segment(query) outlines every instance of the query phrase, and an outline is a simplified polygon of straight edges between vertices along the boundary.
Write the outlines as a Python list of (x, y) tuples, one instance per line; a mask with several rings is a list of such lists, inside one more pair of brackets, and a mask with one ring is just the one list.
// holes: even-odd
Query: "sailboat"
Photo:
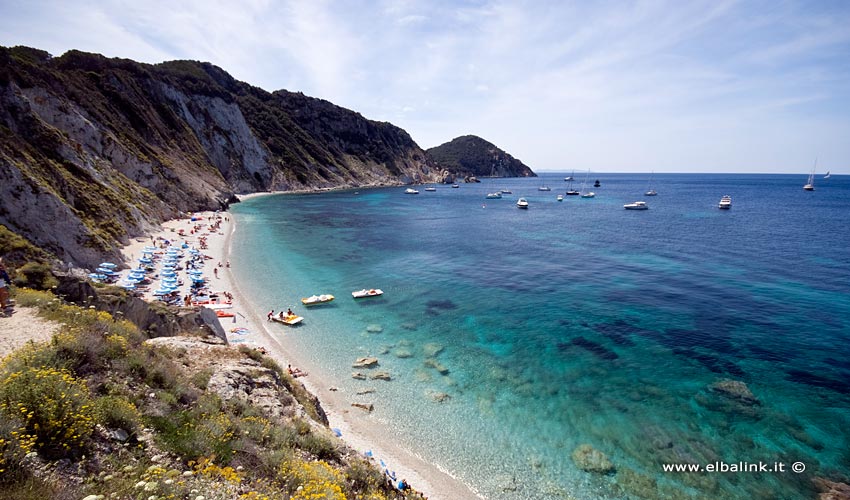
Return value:
[(828, 172), (824, 175), (824, 179), (827, 179), (831, 177), (829, 176), (831, 176), (829, 171), (826, 171)]
[(540, 191), (551, 191), (551, 188), (546, 185), (544, 181), (540, 187), (538, 187), (539, 192)]
[(574, 171), (574, 169), (570, 176), (565, 177), (564, 181), (571, 182), (575, 179), (573, 177)]
[(567, 195), (572, 195), (570, 196), (578, 195), (581, 193), (572, 187), (573, 179), (571, 175), (569, 178), (569, 185), (567, 191), (564, 193)]
[[(502, 194), (501, 192), (497, 190), (497, 191), (487, 193), (485, 198), (488, 199), (500, 199), (502, 198)], [(491, 171), (489, 185), (492, 186), (492, 178), (494, 177), (495, 173), (495, 166)]]
[(582, 184), (581, 194), (581, 198), (591, 198), (595, 197), (595, 193), (591, 191), (585, 191), (585, 188), (589, 174), (589, 169), (586, 176), (586, 177), (583, 183)]
[(809, 191), (814, 191), (814, 176), (817, 163), (817, 158), (809, 176), (807, 182), (803, 187), (804, 190)]
[(652, 176), (653, 178), (654, 170), (651, 174), (649, 179), (647, 191), (645, 192), (645, 196), (657, 196), (657, 192), (651, 187), (652, 183)]

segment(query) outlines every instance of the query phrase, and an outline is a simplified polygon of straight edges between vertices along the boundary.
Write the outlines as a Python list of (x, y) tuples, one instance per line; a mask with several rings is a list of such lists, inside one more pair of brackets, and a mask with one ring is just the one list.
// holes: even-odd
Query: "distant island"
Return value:
[(427, 150), (427, 154), (433, 160), (437, 167), (452, 172), (461, 177), (483, 177), (487, 176), (504, 177), (536, 177), (536, 175), (528, 166), (488, 141), (474, 135), (464, 135), (444, 144)]

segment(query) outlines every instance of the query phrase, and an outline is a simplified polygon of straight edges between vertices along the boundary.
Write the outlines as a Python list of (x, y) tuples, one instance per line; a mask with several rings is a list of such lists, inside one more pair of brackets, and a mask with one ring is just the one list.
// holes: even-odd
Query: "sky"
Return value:
[(579, 1), (303, 0), (101, 0), (0, 0), (0, 46), (33, 46), (57, 55), (75, 49), (150, 63), (181, 58), (213, 62), (238, 79), (269, 91), (286, 89), (325, 99), (375, 120), (388, 121), (407, 130), (420, 147), (429, 148), (466, 134), (482, 136), (538, 171), (592, 170), (602, 172), (809, 172), (817, 160), (818, 172), (850, 173), (850, 1), (742, 1), (720, 0)]

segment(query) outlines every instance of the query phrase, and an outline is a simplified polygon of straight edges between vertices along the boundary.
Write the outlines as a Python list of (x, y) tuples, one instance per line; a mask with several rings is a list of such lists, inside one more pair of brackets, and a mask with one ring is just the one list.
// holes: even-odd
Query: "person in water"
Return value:
[(267, 321), (271, 321), (271, 320), (274, 315), (274, 310), (272, 309), (267, 315)]

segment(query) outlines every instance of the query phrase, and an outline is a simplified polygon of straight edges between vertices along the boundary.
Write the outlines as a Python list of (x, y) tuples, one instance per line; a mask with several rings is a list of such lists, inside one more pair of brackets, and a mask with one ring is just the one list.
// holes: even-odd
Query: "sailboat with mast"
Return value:
[(585, 179), (582, 184), (581, 194), (581, 198), (593, 198), (595, 197), (595, 193), (591, 191), (586, 191), (586, 188), (587, 180), (589, 176), (589, 171), (588, 169)]
[[(502, 193), (498, 190), (487, 193), (485, 199), (502, 199)], [(492, 180), (495, 175), (495, 166), (491, 170), (490, 179), (488, 185), (492, 187)]]
[(804, 190), (809, 191), (814, 191), (814, 179), (815, 171), (817, 163), (817, 158), (810, 174), (809, 175), (807, 182), (803, 187)]
[(650, 176), (648, 183), (647, 190), (645, 193), (645, 196), (657, 196), (658, 193), (652, 188), (652, 178), (654, 174), (654, 170)]

